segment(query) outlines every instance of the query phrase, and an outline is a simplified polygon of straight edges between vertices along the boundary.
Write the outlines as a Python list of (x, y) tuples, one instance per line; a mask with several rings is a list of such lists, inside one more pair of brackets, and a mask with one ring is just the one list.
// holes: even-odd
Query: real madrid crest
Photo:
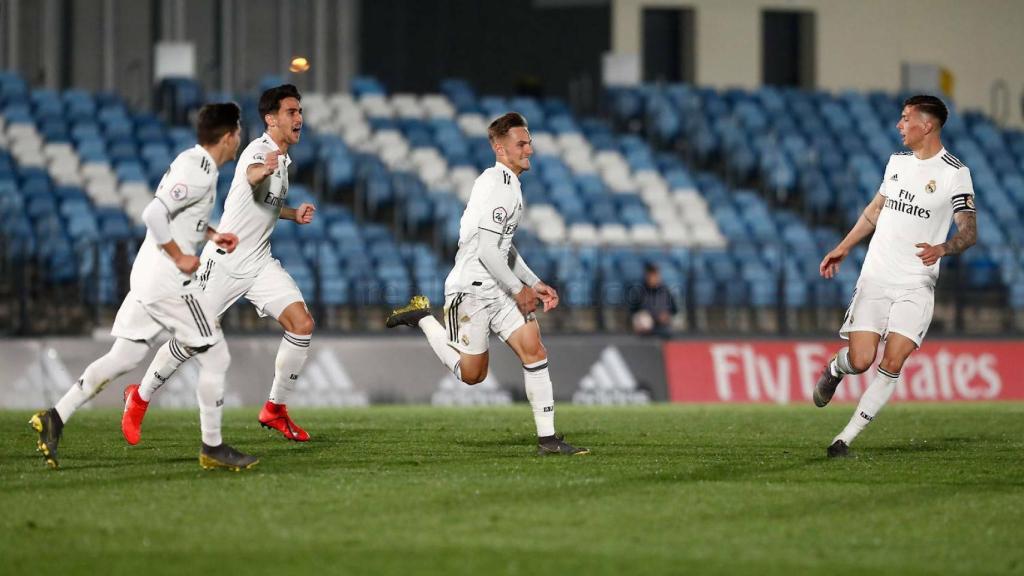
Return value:
[(924, 190), (928, 193), (934, 193), (936, 190), (936, 181), (934, 180), (930, 180), (926, 186)]

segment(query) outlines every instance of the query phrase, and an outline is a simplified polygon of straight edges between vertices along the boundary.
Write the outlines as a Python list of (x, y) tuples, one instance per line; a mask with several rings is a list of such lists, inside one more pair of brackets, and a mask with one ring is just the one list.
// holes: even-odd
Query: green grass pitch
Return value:
[(853, 446), (857, 459), (827, 461), (824, 448), (850, 415), (852, 406), (658, 406), (643, 408), (559, 408), (557, 422), (569, 441), (592, 448), (589, 457), (534, 457), (530, 408), (458, 409), (380, 407), (358, 410), (292, 410), (315, 439), (303, 445), (289, 443), (257, 427), (255, 409), (226, 411), (225, 440), (263, 459), (255, 469), (239, 473), (199, 469), (197, 412), (154, 410), (147, 420), (141, 445), (129, 448), (120, 437), (117, 411), (85, 409), (68, 424), (60, 451), (62, 470), (50, 471), (35, 452), (27, 412), (0, 411), (0, 563), (3, 574), (525, 574), (1024, 574), (1024, 403), (890, 406)]

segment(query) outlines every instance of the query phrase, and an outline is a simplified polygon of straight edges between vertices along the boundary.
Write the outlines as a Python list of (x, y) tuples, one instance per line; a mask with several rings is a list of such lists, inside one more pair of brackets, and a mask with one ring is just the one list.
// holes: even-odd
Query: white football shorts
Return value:
[(445, 325), (448, 331), (449, 345), (463, 353), (477, 355), (486, 352), (489, 347), (489, 337), (491, 333), (497, 334), (502, 341), (507, 341), (517, 329), (525, 325), (527, 320), (519, 310), (514, 300), (503, 292), (495, 298), (484, 298), (468, 293), (455, 293), (446, 295), (444, 310)]
[(198, 273), (201, 285), (219, 317), (243, 295), (256, 309), (260, 317), (270, 316), (276, 320), (285, 309), (294, 302), (304, 302), (304, 298), (294, 280), (277, 259), (270, 259), (255, 277), (247, 278), (232, 277), (223, 266), (219, 266), (216, 251), (204, 250), (203, 257)]
[(900, 334), (910, 339), (920, 348), (932, 320), (934, 304), (934, 288), (929, 286), (910, 288), (889, 288), (868, 282), (858, 282), (839, 335), (847, 340), (850, 332), (864, 331), (873, 332), (885, 337), (890, 333)]
[(189, 291), (177, 296), (144, 303), (135, 298), (133, 293), (129, 292), (118, 311), (111, 332), (113, 336), (135, 341), (144, 341), (151, 346), (157, 344), (157, 339), (164, 330), (168, 331), (174, 338), (187, 347), (198, 348), (212, 346), (223, 338), (218, 319), (205, 294), (198, 289)]

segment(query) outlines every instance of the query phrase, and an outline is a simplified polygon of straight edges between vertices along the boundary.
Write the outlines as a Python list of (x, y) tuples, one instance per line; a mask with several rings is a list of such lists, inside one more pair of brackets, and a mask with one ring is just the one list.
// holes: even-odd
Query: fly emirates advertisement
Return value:
[[(754, 402), (785, 404), (811, 401), (813, 388), (825, 364), (842, 344), (798, 341), (771, 341), (759, 342), (706, 341), (702, 342), (668, 342), (664, 350), (670, 400), (676, 402)], [(931, 340), (910, 357), (904, 366), (894, 394), (895, 401), (983, 401), (1024, 399), (1024, 341), (951, 341)], [(845, 375), (834, 397), (835, 401), (856, 402), (874, 377), (881, 354), (881, 347), (875, 365), (862, 375)]]

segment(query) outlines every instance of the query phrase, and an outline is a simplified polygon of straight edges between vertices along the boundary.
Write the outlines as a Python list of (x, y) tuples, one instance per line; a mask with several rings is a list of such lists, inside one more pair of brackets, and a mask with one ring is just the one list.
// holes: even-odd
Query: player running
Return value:
[(199, 112), (196, 146), (179, 154), (162, 179), (152, 200), (141, 215), (148, 231), (132, 267), (129, 292), (118, 311), (111, 333), (116, 339), (110, 351), (89, 365), (80, 378), (53, 408), (36, 413), (29, 422), (39, 435), (37, 446), (51, 468), (58, 468), (58, 446), (64, 426), (79, 407), (98, 393), (110, 382), (138, 366), (160, 333), (166, 329), (174, 335), (168, 344), (183, 358), (196, 356), (200, 366), (197, 394), (202, 435), (199, 463), (205, 468), (223, 467), (238, 470), (253, 467), (259, 460), (236, 450), (221, 440), (221, 416), (225, 378), (230, 362), (230, 356), (213, 308), (200, 287), (196, 272), (201, 262), (195, 253), (201, 240), (207, 239), (226, 253), (232, 253), (240, 241), (234, 234), (217, 232), (208, 222), (216, 197), (218, 167), (235, 158), (240, 142), (239, 107), (232, 103), (205, 105)]
[[(848, 456), (850, 444), (877, 415), (892, 394), (906, 359), (921, 345), (932, 318), (935, 286), (941, 257), (961, 253), (974, 244), (977, 236), (974, 194), (969, 168), (944, 149), (940, 137), (948, 112), (944, 103), (936, 97), (920, 95), (906, 99), (897, 128), (910, 152), (893, 154), (888, 163), (879, 192), (847, 235), (820, 263), (820, 275), (832, 279), (852, 247), (874, 231), (858, 282), (840, 334), (850, 345), (839, 350), (824, 370), (814, 389), (814, 402), (819, 408), (827, 405), (844, 375), (864, 373), (873, 364), (880, 339), (885, 338), (884, 354), (872, 384), (865, 390), (849, 423), (827, 449), (828, 457)], [(945, 243), (951, 219), (956, 223), (957, 233)]]
[(588, 449), (571, 446), (555, 435), (553, 390), (548, 368), (548, 360), (534, 312), (539, 298), (545, 311), (556, 308), (559, 301), (556, 291), (538, 279), (512, 245), (512, 240), (523, 214), (523, 203), (519, 175), (530, 168), (532, 143), (526, 120), (518, 113), (510, 112), (490, 123), (488, 136), (496, 157), (496, 166), (487, 169), (476, 181), (461, 221), (459, 246), (454, 267), (446, 281), (445, 328), (431, 314), (429, 300), (423, 296), (413, 296), (410, 304), (391, 313), (386, 322), (389, 328), (402, 324), (421, 328), (437, 357), (460, 380), (470, 385), (480, 383), (487, 376), (489, 335), (495, 333), (512, 348), (523, 364), (526, 393), (532, 408), (538, 437), (538, 454), (588, 454)]
[[(200, 281), (218, 318), (239, 298), (244, 297), (253, 304), (261, 317), (272, 316), (285, 330), (275, 361), (275, 374), (269, 397), (259, 415), (260, 425), (278, 430), (286, 439), (302, 442), (309, 440), (309, 434), (292, 421), (287, 411), (287, 402), (307, 359), (314, 323), (296, 283), (270, 251), (270, 235), (279, 219), (292, 220), (299, 224), (309, 224), (313, 218), (316, 207), (305, 202), (295, 209), (285, 206), (288, 190), (289, 147), (299, 141), (303, 124), (301, 96), (295, 86), (286, 84), (264, 91), (259, 102), (259, 111), (265, 123), (266, 132), (247, 146), (238, 161), (220, 224), (242, 234), (238, 249), (232, 253), (210, 243), (203, 249)], [(128, 386), (125, 391), (126, 404), (122, 422), (122, 431), (127, 442), (134, 445), (140, 441), (142, 422), (153, 393), (188, 359), (171, 341), (161, 347), (151, 363), (141, 384)]]

